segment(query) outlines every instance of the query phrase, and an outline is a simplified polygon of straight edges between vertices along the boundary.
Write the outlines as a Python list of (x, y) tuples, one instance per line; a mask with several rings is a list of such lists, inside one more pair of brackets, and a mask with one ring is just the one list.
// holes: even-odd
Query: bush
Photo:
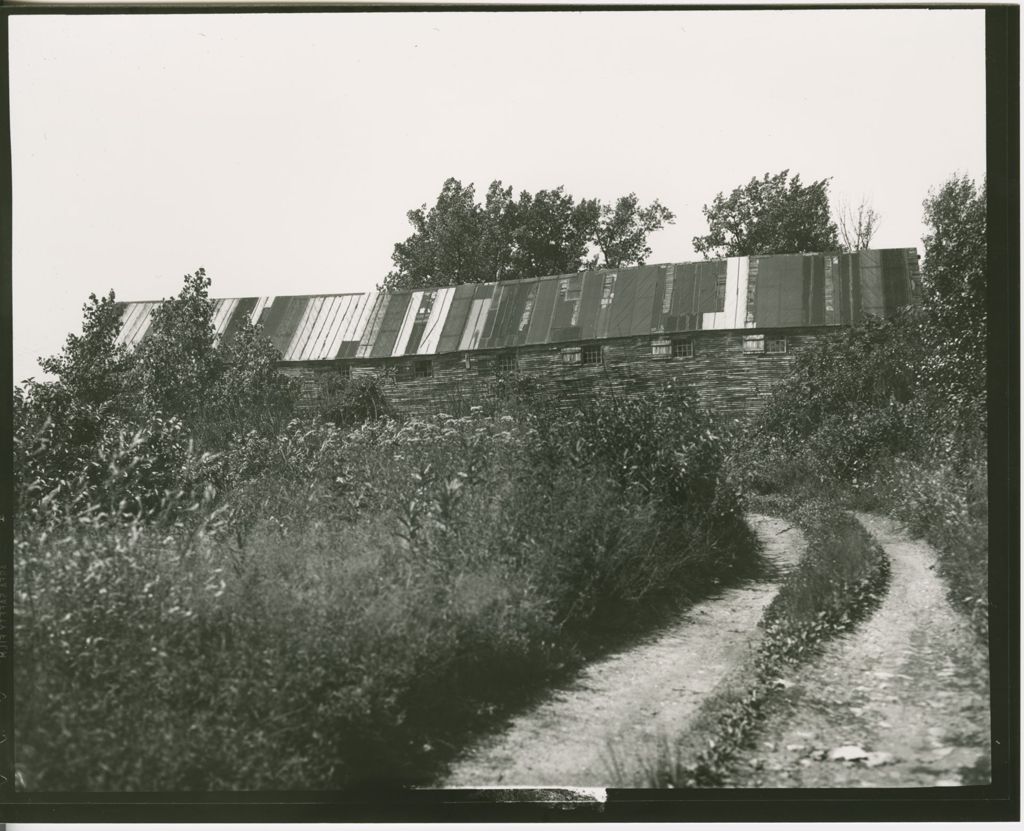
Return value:
[[(17, 689), (33, 691), (19, 706), (18, 759), (25, 785), (32, 789), (115, 790), (332, 788), (367, 782), (426, 783), (469, 733), (586, 657), (751, 565), (755, 549), (723, 474), (720, 440), (686, 393), (668, 389), (641, 403), (604, 399), (565, 417), (541, 408), (507, 415), (440, 416), (401, 422), (386, 417), (351, 427), (294, 420), (275, 435), (251, 429), (214, 456), (187, 445), (179, 420), (166, 420), (143, 436), (128, 435), (92, 459), (99, 478), (61, 496), (62, 511), (27, 513), (17, 528)], [(117, 494), (163, 494), (152, 510), (107, 509)], [(171, 480), (145, 478), (162, 470)], [(102, 493), (104, 510), (91, 509)]]
[(988, 278), (985, 242), (985, 189), (963, 176), (954, 176), (925, 200), (926, 246), (923, 305), (885, 321), (869, 321), (822, 343), (797, 358), (792, 376), (779, 386), (730, 456), (731, 475), (746, 489), (803, 498), (824, 494), (862, 509), (885, 511), (906, 522), (911, 533), (922, 535), (937, 548), (953, 602), (968, 613), (982, 642), (987, 637), (987, 534), (985, 358), (986, 331), (985, 286)]
[(376, 376), (359, 376), (352, 378), (339, 374), (325, 376), (322, 380), (315, 407), (320, 417), (339, 426), (353, 426), (393, 414), (384, 394), (381, 379)]

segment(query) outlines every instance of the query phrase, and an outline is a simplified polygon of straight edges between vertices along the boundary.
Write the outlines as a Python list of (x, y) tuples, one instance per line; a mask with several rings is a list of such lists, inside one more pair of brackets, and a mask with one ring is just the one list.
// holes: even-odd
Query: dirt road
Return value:
[(893, 521), (878, 516), (858, 514), (858, 518), (890, 556), (892, 572), (890, 590), (877, 612), (845, 637), (830, 644), (820, 658), (787, 679), (793, 683), (772, 701), (757, 742), (732, 784), (743, 787), (917, 787), (988, 783), (990, 765), (988, 689), (988, 667), (966, 620), (947, 602), (944, 584), (936, 573), (936, 554), (926, 543), (909, 539)]
[[(587, 666), (571, 686), (554, 692), (544, 704), (514, 719), (504, 732), (487, 739), (454, 763), (442, 787), (523, 786), (603, 786), (612, 782), (607, 746), (613, 740), (619, 760), (641, 757), (644, 746), (681, 731), (704, 699), (726, 674), (746, 660), (757, 639), (757, 622), (778, 586), (771, 582), (750, 582), (727, 590), (690, 608), (680, 621), (648, 642)], [(802, 534), (782, 520), (754, 515), (748, 519), (764, 545), (765, 556), (783, 569), (797, 560), (804, 545)]]

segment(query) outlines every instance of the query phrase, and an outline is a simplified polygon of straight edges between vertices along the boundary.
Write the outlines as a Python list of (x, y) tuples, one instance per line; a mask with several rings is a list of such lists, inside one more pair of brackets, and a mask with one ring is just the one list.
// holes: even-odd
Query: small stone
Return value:
[(806, 750), (807, 746), (803, 744), (786, 744), (786, 750), (792, 752), (798, 752)]
[(936, 759), (942, 759), (949, 755), (954, 751), (954, 747), (944, 746), (938, 746), (931, 751), (931, 755)]
[(763, 744), (764, 748), (770, 751), (774, 752), (776, 749), (776, 743), (769, 741), (764, 741)]
[(801, 758), (798, 762), (801, 766), (806, 767), (810, 766), (812, 764), (812, 760), (809, 758)]
[(846, 745), (831, 749), (827, 755), (830, 761), (853, 761), (867, 759), (868, 753), (862, 748), (855, 745)]

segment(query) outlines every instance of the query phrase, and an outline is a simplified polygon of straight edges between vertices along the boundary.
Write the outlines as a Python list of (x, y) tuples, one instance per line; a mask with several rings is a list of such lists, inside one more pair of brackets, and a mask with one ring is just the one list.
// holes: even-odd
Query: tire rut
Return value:
[(890, 590), (875, 614), (850, 633), (831, 642), (816, 661), (789, 675), (790, 685), (768, 705), (756, 746), (730, 783), (742, 787), (913, 787), (987, 784), (990, 773), (988, 665), (966, 619), (949, 604), (934, 550), (924, 542), (909, 539), (892, 519), (860, 513), (856, 516), (892, 560)]
[[(758, 637), (757, 623), (779, 586), (773, 581), (749, 581), (691, 606), (678, 622), (642, 644), (588, 665), (572, 684), (556, 691), (541, 705), (513, 719), (502, 733), (489, 737), (453, 763), (441, 787), (538, 786), (600, 787), (613, 781), (608, 747), (614, 744), (617, 758), (642, 759), (646, 747), (654, 748), (664, 736), (678, 734), (719, 682), (749, 657)], [(762, 542), (765, 557), (782, 571), (797, 561), (805, 543), (799, 530), (776, 518), (750, 514), (748, 520)]]

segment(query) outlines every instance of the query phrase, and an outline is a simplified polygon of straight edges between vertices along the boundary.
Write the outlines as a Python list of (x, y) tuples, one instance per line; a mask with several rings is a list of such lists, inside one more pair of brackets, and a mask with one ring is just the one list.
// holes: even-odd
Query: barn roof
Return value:
[[(323, 295), (232, 298), (214, 300), (214, 325), (220, 338), (230, 338), (244, 320), (260, 323), (286, 361), (387, 358), (634, 336), (734, 329), (851, 324), (869, 315), (889, 316), (900, 306), (913, 302), (917, 263), (916, 249), (902, 248), (847, 253), (775, 255), (644, 266), (424, 290)], [(124, 303), (118, 342), (133, 345), (145, 339), (156, 302)]]

